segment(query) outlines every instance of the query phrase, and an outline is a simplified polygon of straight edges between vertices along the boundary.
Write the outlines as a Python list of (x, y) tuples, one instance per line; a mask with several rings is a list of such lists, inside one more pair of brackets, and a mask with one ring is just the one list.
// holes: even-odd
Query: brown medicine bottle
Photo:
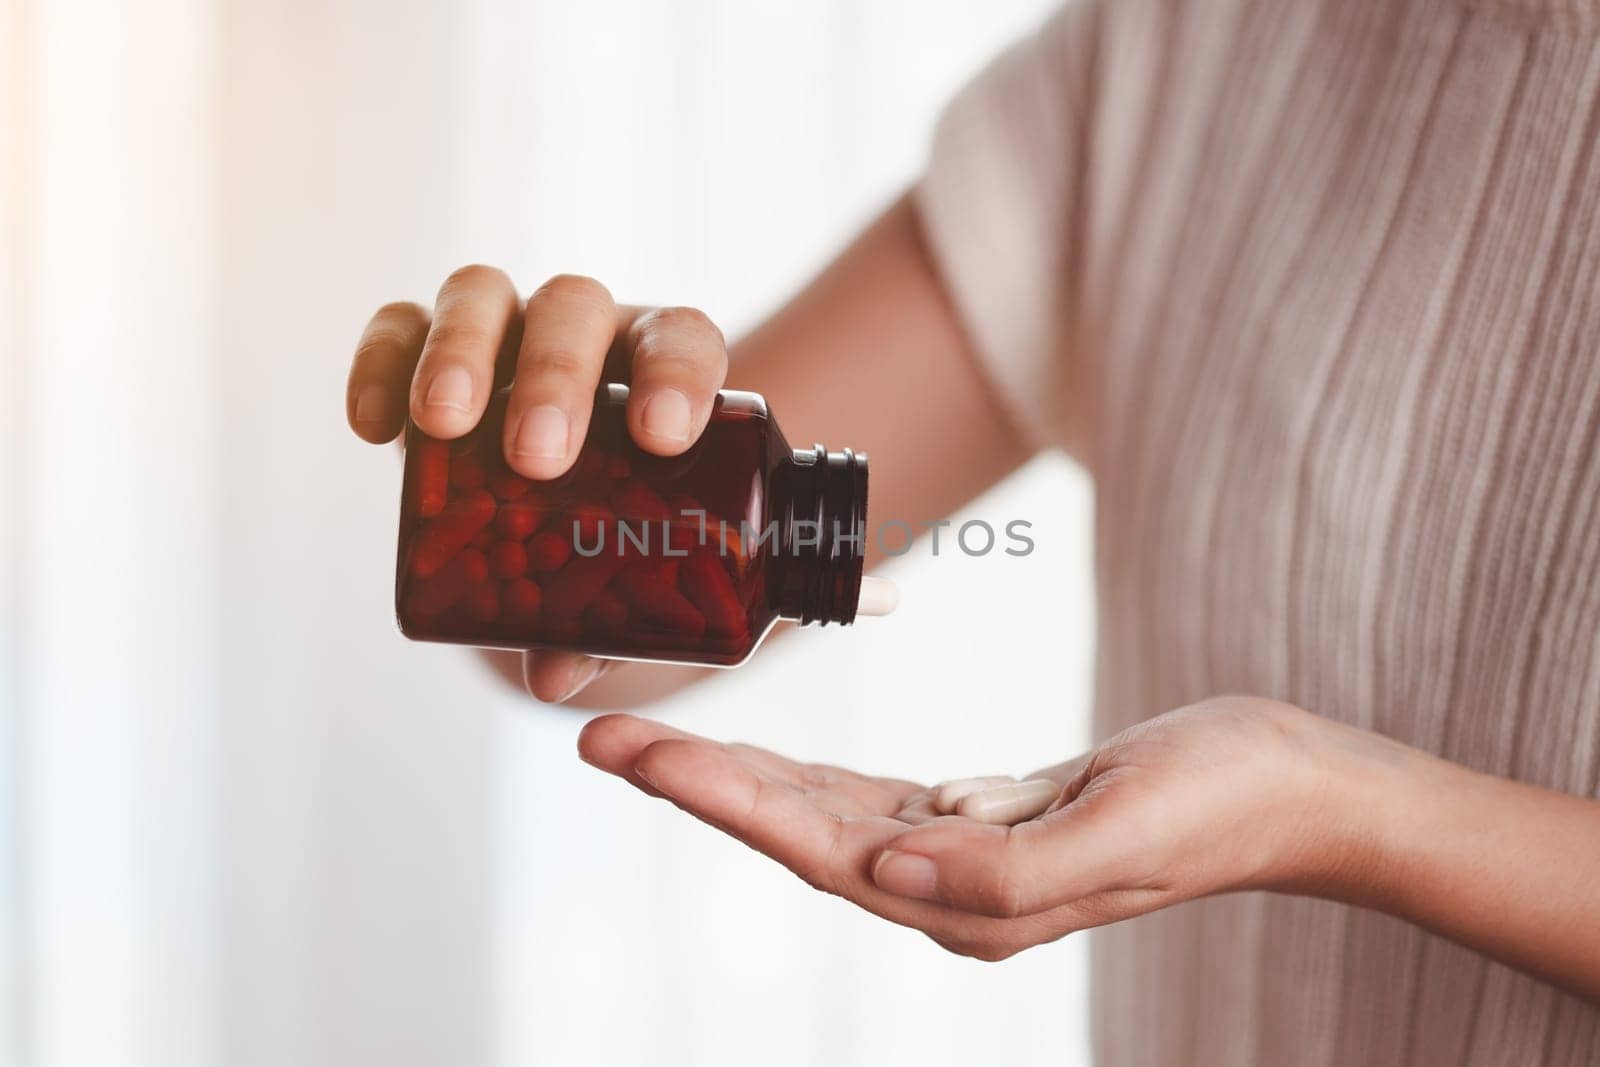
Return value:
[(780, 617), (808, 623), (851, 623), (858, 612), (880, 614), (892, 607), (892, 588), (870, 583), (862, 604), (868, 478), (864, 453), (791, 448), (759, 394), (720, 392), (704, 434), (685, 454), (673, 458), (647, 454), (633, 445), (625, 424), (626, 386), (611, 384), (600, 388), (584, 447), (569, 473), (555, 480), (538, 483), (511, 472), (500, 451), (506, 394), (499, 392), (477, 429), (454, 442), (435, 440), (408, 424), (396, 574), (396, 610), (401, 631), (409, 638), (511, 649), (560, 648), (606, 657), (729, 666), (745, 661)]

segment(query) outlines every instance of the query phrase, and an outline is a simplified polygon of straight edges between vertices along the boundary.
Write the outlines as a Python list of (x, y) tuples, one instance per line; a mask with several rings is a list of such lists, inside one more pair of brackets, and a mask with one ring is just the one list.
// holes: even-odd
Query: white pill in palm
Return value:
[(956, 814), (976, 821), (993, 824), (1011, 825), (1034, 818), (1046, 811), (1060, 793), (1060, 787), (1054, 781), (1034, 779), (994, 786), (970, 793), (962, 798), (956, 806)]
[(996, 775), (952, 780), (939, 786), (935, 798), (935, 808), (941, 814), (955, 814), (959, 802), (965, 797), (982, 790), (1005, 784), (1013, 784), (1016, 780), (1010, 776)]

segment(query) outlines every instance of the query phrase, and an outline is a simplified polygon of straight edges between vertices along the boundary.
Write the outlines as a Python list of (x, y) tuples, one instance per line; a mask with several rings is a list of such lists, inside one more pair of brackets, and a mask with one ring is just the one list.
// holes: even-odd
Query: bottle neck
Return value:
[(866, 548), (867, 456), (848, 449), (831, 453), (820, 444), (809, 450), (797, 449), (774, 471), (772, 514), (778, 524), (771, 583), (771, 599), (779, 615), (808, 624), (815, 622), (848, 624), (855, 620)]

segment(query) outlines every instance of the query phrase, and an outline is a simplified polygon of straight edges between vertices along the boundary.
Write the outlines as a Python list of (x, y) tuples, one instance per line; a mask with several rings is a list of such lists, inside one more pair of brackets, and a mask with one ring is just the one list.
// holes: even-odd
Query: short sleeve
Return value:
[(913, 194), (926, 242), (979, 362), (1024, 437), (1037, 448), (1063, 444), (1067, 436), (1071, 251), (1089, 67), (1091, 22), (1090, 0), (1074, 0), (1031, 35), (1001, 54), (948, 105), (936, 128), (927, 168)]

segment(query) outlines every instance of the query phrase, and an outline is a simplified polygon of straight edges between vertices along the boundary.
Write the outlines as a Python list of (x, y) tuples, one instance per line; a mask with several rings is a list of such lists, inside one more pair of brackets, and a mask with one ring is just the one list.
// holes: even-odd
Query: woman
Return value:
[[(731, 384), (770, 395), (796, 438), (858, 441), (873, 455), (876, 514), (921, 517), (949, 512), (1047, 446), (1068, 449), (1096, 477), (1100, 627), (1096, 750), (1039, 772), (1062, 787), (1049, 813), (1011, 828), (933, 815), (928, 789), (696, 738), (630, 715), (597, 718), (579, 739), (583, 758), (729, 832), (824, 889), (965, 954), (994, 960), (1082, 928), (1104, 926), (1093, 946), (1096, 1049), (1100, 1063), (1592, 1063), (1600, 1060), (1600, 615), (1600, 286), (1600, 4), (1593, 0), (1077, 1), (990, 68), (950, 106), (925, 176), (791, 303), (733, 349)], [(510, 465), (532, 478), (555, 477), (572, 463), (606, 359), (632, 376), (629, 427), (640, 448), (675, 455), (697, 438), (730, 362), (719, 331), (697, 311), (617, 307), (598, 281), (559, 276), (523, 302), (502, 272), (474, 266), (448, 278), (431, 313), (408, 303), (381, 308), (362, 340), (349, 381), (348, 416), (363, 439), (391, 441), (408, 413), (436, 437), (461, 436), (484, 411), (497, 357), (517, 361), (504, 445)], [(683, 673), (601, 663), (545, 653), (520, 665), (534, 695), (617, 707), (682, 683)]]

